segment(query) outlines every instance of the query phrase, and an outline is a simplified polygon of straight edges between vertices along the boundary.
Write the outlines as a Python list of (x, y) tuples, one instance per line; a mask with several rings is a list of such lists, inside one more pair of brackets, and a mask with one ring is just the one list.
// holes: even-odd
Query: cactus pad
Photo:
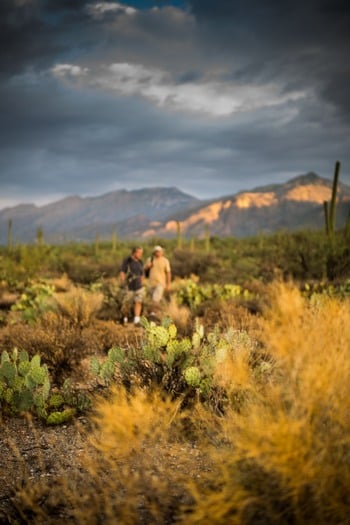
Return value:
[(65, 423), (71, 420), (74, 416), (76, 412), (77, 411), (73, 408), (70, 408), (66, 409), (61, 412), (57, 411), (53, 412), (47, 417), (46, 422), (49, 425), (57, 425)]
[(200, 385), (201, 377), (201, 373), (198, 367), (192, 366), (194, 367), (190, 367), (185, 370), (184, 375), (186, 381), (188, 385), (195, 387), (199, 387)]

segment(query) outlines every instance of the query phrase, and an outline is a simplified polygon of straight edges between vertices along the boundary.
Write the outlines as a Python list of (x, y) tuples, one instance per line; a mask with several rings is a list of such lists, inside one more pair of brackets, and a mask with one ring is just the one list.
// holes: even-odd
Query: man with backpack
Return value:
[(143, 282), (144, 284), (144, 277), (142, 257), (143, 251), (141, 247), (138, 246), (133, 249), (131, 255), (125, 258), (122, 263), (120, 269), (120, 284), (127, 287), (127, 292), (124, 298), (122, 307), (123, 321), (125, 325), (128, 321), (128, 312), (131, 302), (133, 303), (134, 325), (139, 326), (144, 292)]

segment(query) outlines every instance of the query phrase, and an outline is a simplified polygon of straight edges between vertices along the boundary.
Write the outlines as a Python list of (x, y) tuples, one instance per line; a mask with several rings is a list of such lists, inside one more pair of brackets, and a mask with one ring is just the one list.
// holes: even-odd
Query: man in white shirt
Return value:
[(146, 275), (149, 270), (149, 289), (154, 307), (157, 306), (163, 298), (165, 291), (170, 291), (171, 275), (171, 269), (169, 260), (164, 255), (162, 246), (157, 245), (153, 248), (152, 257), (148, 258), (145, 264), (144, 268)]

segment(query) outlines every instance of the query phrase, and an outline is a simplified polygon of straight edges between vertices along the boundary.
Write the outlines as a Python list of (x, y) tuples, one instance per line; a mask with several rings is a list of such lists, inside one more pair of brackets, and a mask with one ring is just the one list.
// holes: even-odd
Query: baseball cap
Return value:
[(155, 246), (153, 249), (153, 253), (160, 251), (162, 252), (163, 250), (163, 248), (159, 245)]

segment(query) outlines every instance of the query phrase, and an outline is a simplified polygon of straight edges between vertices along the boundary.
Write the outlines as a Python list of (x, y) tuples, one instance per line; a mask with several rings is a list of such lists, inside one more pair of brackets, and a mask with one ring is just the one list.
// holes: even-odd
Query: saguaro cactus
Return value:
[(10, 253), (12, 250), (12, 219), (9, 219), (8, 224), (8, 252)]
[(182, 238), (181, 225), (180, 221), (176, 221), (177, 233), (177, 248), (180, 249), (182, 248)]
[(100, 237), (98, 232), (96, 232), (95, 241), (94, 250), (96, 258), (97, 257), (98, 257), (100, 249)]
[(208, 254), (210, 251), (210, 228), (208, 224), (206, 224), (205, 231), (205, 250)]
[(117, 228), (115, 228), (112, 233), (112, 253), (114, 253), (116, 252), (117, 244)]
[(349, 211), (346, 224), (345, 227), (345, 233), (346, 235), (350, 235), (350, 209)]
[(330, 232), (329, 219), (329, 210), (328, 201), (324, 201), (323, 204), (324, 208), (325, 222), (325, 230), (327, 235), (329, 236)]
[(338, 185), (339, 174), (340, 168), (340, 162), (336, 160), (334, 175), (333, 179), (332, 194), (330, 204), (326, 201), (324, 201), (324, 205), (325, 221), (326, 231), (327, 235), (332, 236), (334, 232), (335, 228), (335, 222), (336, 204)]
[(44, 234), (43, 229), (41, 225), (39, 225), (37, 229), (36, 236), (36, 238), (38, 246), (42, 246), (44, 243)]
[(332, 193), (331, 204), (329, 212), (330, 213), (329, 217), (330, 221), (330, 231), (333, 232), (335, 228), (335, 219), (336, 203), (338, 184), (339, 175), (340, 167), (340, 163), (338, 160), (335, 165), (335, 169), (333, 183)]

